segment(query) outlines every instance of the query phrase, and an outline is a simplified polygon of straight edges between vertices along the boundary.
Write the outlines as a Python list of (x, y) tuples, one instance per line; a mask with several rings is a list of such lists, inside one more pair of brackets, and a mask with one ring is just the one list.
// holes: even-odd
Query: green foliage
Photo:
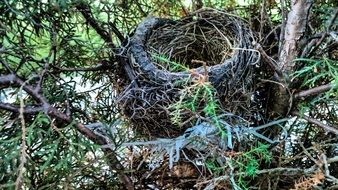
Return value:
[[(64, 189), (62, 187), (66, 187), (79, 188), (80, 186), (89, 188), (93, 185), (107, 184), (114, 185), (114, 179), (106, 181), (102, 181), (98, 178), (110, 173), (109, 168), (104, 161), (103, 153), (99, 151), (98, 146), (85, 139), (74, 129), (73, 124), (58, 129), (44, 114), (40, 114), (31, 119), (30, 125), (26, 126), (27, 134), (26, 138), (27, 148), (27, 160), (25, 164), (25, 179), (23, 183), (23, 187), (34, 187), (37, 189)], [(0, 157), (0, 181), (1, 187), (13, 187), (16, 180), (19, 161), (19, 152), (21, 141), (21, 130), (19, 130), (20, 121), (10, 121), (6, 123), (2, 121), (0, 131), (1, 134), (7, 133), (7, 136), (2, 135), (0, 139), (1, 154)], [(28, 179), (34, 179), (33, 181)]]
[(319, 84), (333, 83), (337, 84), (338, 68), (338, 61), (332, 60), (325, 58), (321, 60), (307, 59), (296, 59), (295, 61), (299, 62), (304, 64), (304, 67), (292, 74), (292, 77), (301, 79), (303, 81), (302, 86), (303, 87), (313, 87)]
[(212, 171), (215, 176), (219, 176), (223, 175), (228, 176), (234, 175), (227, 172), (234, 170), (236, 171), (236, 182), (241, 189), (248, 189), (248, 185), (251, 179), (255, 177), (261, 163), (270, 163), (272, 159), (272, 154), (268, 149), (269, 145), (258, 142), (256, 146), (252, 146), (248, 151), (242, 152), (229, 152), (229, 159), (226, 165), (220, 167), (216, 159), (211, 159), (207, 160), (206, 165), (207, 168)]
[(188, 112), (195, 115), (195, 116), (202, 115), (211, 119), (214, 125), (218, 127), (220, 131), (224, 131), (221, 126), (219, 122), (218, 115), (220, 112), (220, 105), (217, 99), (216, 92), (213, 86), (208, 81), (207, 76), (198, 73), (194, 73), (195, 71), (191, 70), (186, 66), (182, 64), (170, 60), (164, 56), (156, 55), (152, 55), (153, 57), (162, 62), (168, 64), (169, 70), (172, 71), (181, 71), (192, 72), (192, 78), (186, 81), (182, 84), (182, 88), (179, 93), (179, 100), (169, 106), (169, 109), (173, 111), (170, 113), (172, 122), (179, 125), (182, 121), (182, 113)]
[[(111, 82), (107, 80), (103, 72), (94, 72), (64, 71), (60, 69), (68, 69), (90, 67), (98, 64), (103, 60), (108, 60), (111, 55), (111, 51), (94, 29), (86, 23), (80, 12), (76, 10), (75, 6), (82, 1), (78, 0), (65, 0), (49, 1), (33, 0), (29, 1), (13, 0), (0, 1), (0, 64), (0, 74), (9, 74), (9, 70), (15, 73), (29, 84), (35, 84), (39, 78), (38, 75), (47, 70), (41, 85), (42, 94), (50, 104), (62, 112), (69, 111), (76, 120), (86, 123), (93, 120), (109, 123), (113, 122), (116, 118), (113, 102), (114, 94), (112, 90)], [(26, 143), (26, 161), (23, 168), (19, 168), (20, 162), (22, 138), (22, 129), (20, 120), (17, 113), (11, 113), (0, 109), (0, 189), (8, 188), (13, 190), (19, 171), (23, 171), (22, 187), (30, 189), (91, 189), (100, 188), (107, 189), (114, 188), (118, 182), (115, 172), (110, 170), (106, 161), (106, 157), (99, 146), (94, 144), (77, 131), (74, 123), (68, 125), (63, 122), (52, 119), (41, 113), (37, 115), (25, 115)], [(0, 102), (13, 102), (14, 106), (19, 106), (19, 88), (11, 87), (9, 91), (4, 91), (1, 85), (0, 94)], [(34, 98), (25, 93), (24, 98), (25, 106), (39, 106)], [(96, 90), (92, 90), (94, 83)]]
[(200, 115), (204, 115), (213, 119), (217, 123), (214, 123), (218, 125), (217, 114), (219, 107), (217, 101), (214, 96), (213, 87), (208, 83), (203, 84), (196, 84), (185, 88), (180, 91), (180, 95), (179, 100), (170, 106), (173, 111), (172, 113), (171, 111), (172, 121), (177, 124), (182, 123), (181, 113), (188, 111), (195, 114)]

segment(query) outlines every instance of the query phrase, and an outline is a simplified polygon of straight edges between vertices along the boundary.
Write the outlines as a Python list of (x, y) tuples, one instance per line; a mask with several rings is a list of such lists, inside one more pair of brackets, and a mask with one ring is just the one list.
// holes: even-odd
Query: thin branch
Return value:
[(134, 2), (136, 5), (142, 16), (143, 17), (149, 16), (148, 15), (142, 8), (139, 1), (134, 1)]
[(331, 84), (327, 84), (325, 85), (319, 86), (311, 89), (305, 90), (295, 94), (294, 97), (295, 98), (297, 99), (304, 98), (304, 97), (316, 95), (321, 93), (326, 92), (336, 87), (334, 86), (336, 85)]
[(266, 0), (263, 0), (261, 3), (260, 17), (260, 21), (259, 36), (259, 41), (261, 42), (263, 39), (264, 27), (266, 19)]
[(335, 128), (325, 124), (317, 120), (307, 116), (303, 115), (302, 115), (298, 112), (292, 112), (292, 115), (297, 116), (304, 119), (310, 123), (314, 124), (322, 128), (327, 131), (331, 132), (337, 135), (338, 135), (338, 129)]
[[(319, 166), (316, 164), (314, 164), (314, 165), (308, 168), (287, 168), (281, 167), (266, 169), (256, 171), (256, 175), (268, 174), (270, 177), (275, 174), (280, 175), (296, 176), (299, 175), (310, 175), (317, 171)], [(218, 181), (226, 180), (230, 179), (230, 176), (228, 175), (224, 175), (211, 179), (212, 180), (207, 180), (196, 184), (195, 187), (198, 185), (206, 184), (211, 183), (215, 183)], [(338, 156), (337, 156), (327, 159), (327, 163), (329, 164), (333, 163), (338, 162)], [(238, 172), (240, 173), (235, 173), (235, 176), (239, 176), (243, 175), (245, 176), (249, 175), (245, 172)]]
[(52, 41), (53, 42), (48, 55), (45, 59), (45, 63), (43, 69), (39, 75), (39, 79), (36, 85), (35, 91), (39, 92), (41, 91), (41, 87), (46, 74), (47, 74), (50, 64), (48, 61), (51, 56), (54, 55), (53, 58), (53, 62), (55, 62), (56, 58), (57, 49), (56, 40), (56, 33), (52, 32), (50, 33)]
[(184, 5), (182, 2), (183, 1), (178, 1), (181, 7), (181, 9), (185, 16), (188, 16), (189, 14)]
[(314, 158), (304, 146), (304, 145), (300, 139), (297, 140), (299, 141), (297, 141), (302, 149), (303, 149), (303, 153), (311, 160), (316, 164), (319, 166), (319, 162), (316, 162), (318, 161), (314, 159)]
[(45, 76), (47, 72), (49, 67), (49, 63), (46, 63), (43, 70), (42, 71), (39, 76), (39, 79), (35, 88), (36, 93), (37, 92), (40, 92), (41, 91), (41, 87)]
[(0, 62), (8, 72), (13, 73), (13, 72), (9, 66), (4, 60), (0, 59)]
[(333, 25), (338, 15), (338, 9), (336, 9), (332, 15), (332, 16), (329, 21), (328, 24), (327, 28), (327, 32), (331, 30), (331, 28)]
[[(312, 39), (311, 41), (307, 43), (307, 44), (304, 48), (300, 57), (302, 58), (306, 57), (309, 52), (314, 45), (315, 45), (318, 40), (319, 39)], [(310, 40), (309, 38), (308, 41)]]
[(91, 71), (98, 71), (107, 70), (110, 66), (106, 64), (98, 64), (98, 65), (91, 67), (70, 68), (66, 68), (58, 67), (53, 65), (52, 67), (60, 71), (79, 72), (83, 72), (82, 71), (84, 72)]

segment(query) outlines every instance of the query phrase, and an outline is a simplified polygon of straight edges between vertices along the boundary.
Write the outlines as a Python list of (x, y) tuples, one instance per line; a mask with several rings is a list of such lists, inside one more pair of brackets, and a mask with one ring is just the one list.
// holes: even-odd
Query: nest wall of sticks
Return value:
[(248, 121), (252, 121), (258, 106), (253, 103), (254, 85), (254, 70), (259, 60), (259, 54), (251, 48), (255, 38), (244, 21), (234, 15), (230, 15), (220, 10), (210, 9), (202, 9), (178, 20), (172, 20), (150, 17), (146, 18), (136, 29), (127, 46), (128, 50), (129, 65), (128, 76), (131, 82), (125, 86), (124, 90), (120, 95), (120, 106), (124, 109), (125, 115), (129, 117), (137, 134), (153, 138), (164, 137), (175, 137), (180, 135), (188, 128), (194, 125), (199, 120), (212, 120), (213, 115), (225, 113), (227, 122), (238, 126), (240, 122), (237, 118)]

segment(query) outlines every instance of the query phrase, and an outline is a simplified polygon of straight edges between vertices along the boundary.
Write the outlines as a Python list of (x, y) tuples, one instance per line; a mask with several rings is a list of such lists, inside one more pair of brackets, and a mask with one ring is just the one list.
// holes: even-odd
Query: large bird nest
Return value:
[[(150, 17), (146, 18), (136, 29), (127, 46), (128, 50), (129, 65), (126, 66), (128, 76), (131, 81), (120, 96), (120, 104), (131, 121), (138, 134), (154, 138), (163, 137), (176, 137), (182, 134), (188, 128), (194, 125), (195, 120), (204, 116), (190, 110), (184, 110), (179, 113), (183, 121), (178, 124), (173, 122), (171, 113), (175, 110), (170, 106), (180, 100), (182, 90), (203, 79), (208, 81), (216, 90), (215, 94), (223, 112), (231, 114), (248, 121), (252, 121), (254, 107), (252, 101), (253, 91), (253, 72), (254, 66), (259, 60), (259, 54), (252, 49), (253, 35), (244, 21), (237, 17), (215, 9), (202, 9), (178, 20), (172, 20)], [(227, 122), (235, 125), (236, 120), (227, 117)], [(190, 69), (176, 69), (188, 67)]]

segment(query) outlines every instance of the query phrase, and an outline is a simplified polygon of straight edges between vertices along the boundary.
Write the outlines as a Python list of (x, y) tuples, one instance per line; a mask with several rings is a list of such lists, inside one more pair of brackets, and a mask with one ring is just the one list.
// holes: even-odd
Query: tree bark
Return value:
[(280, 85), (274, 85), (272, 88), (271, 101), (271, 105), (270, 109), (272, 117), (282, 117), (287, 115), (292, 106), (292, 96), (289, 90), (290, 82), (288, 77), (295, 69), (295, 64), (294, 59), (298, 57), (303, 47), (302, 48), (301, 40), (304, 39), (309, 13), (313, 3), (313, 0), (291, 0), (291, 9), (288, 15), (287, 21), (285, 26), (285, 33), (280, 35), (284, 35), (284, 41), (282, 45), (282, 49), (279, 56), (278, 69), (280, 72), (279, 79)]

